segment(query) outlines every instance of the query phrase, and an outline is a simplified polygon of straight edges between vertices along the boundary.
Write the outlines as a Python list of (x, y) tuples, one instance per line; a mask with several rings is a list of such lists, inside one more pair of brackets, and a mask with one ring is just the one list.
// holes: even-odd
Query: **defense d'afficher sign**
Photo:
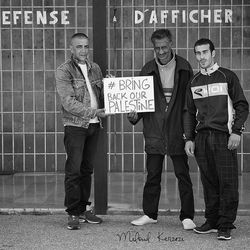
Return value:
[(130, 77), (108, 78), (104, 78), (104, 95), (105, 109), (105, 113), (109, 114), (124, 113), (128, 113), (132, 111), (141, 112), (155, 112), (154, 92), (153, 77), (151, 76), (140, 76), (138, 77)]
[[(185, 6), (176, 7), (167, 9), (157, 7), (157, 9), (150, 7), (145, 7), (142, 12), (141, 8), (138, 10), (134, 9), (134, 24), (138, 25), (142, 23), (156, 24), (160, 23), (161, 24), (167, 23), (169, 22), (173, 24), (177, 23), (184, 23), (184, 24), (189, 22), (194, 24), (203, 23), (233, 23), (233, 12), (230, 5), (222, 5), (221, 8), (207, 8), (205, 5), (204, 8), (195, 9), (191, 8), (185, 8)], [(12, 9), (4, 8), (0, 10), (0, 24), (4, 26), (7, 25), (11, 25), (16, 26), (21, 24), (25, 25), (53, 25), (58, 24), (65, 25), (69, 25), (74, 16), (74, 12), (65, 9), (57, 8), (53, 10), (50, 8), (36, 8), (34, 9), (26, 7), (28, 8), (16, 8)]]

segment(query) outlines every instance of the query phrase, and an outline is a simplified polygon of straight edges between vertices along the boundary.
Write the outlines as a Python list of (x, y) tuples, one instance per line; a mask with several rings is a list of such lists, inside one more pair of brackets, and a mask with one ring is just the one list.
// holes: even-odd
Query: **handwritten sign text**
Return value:
[(104, 96), (106, 113), (110, 114), (121, 113), (128, 113), (132, 111), (143, 112), (154, 112), (155, 108), (154, 103), (154, 95), (153, 76), (142, 76), (138, 77), (131, 77), (109, 78), (104, 78)]

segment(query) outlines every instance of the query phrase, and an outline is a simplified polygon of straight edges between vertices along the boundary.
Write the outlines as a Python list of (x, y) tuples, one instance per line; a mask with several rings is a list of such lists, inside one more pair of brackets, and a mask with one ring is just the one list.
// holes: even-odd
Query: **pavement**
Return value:
[[(153, 249), (193, 250), (200, 249), (227, 250), (229, 249), (236, 250), (250, 249), (250, 215), (239, 215), (235, 223), (236, 229), (232, 231), (232, 239), (228, 241), (218, 241), (215, 233), (203, 235), (197, 234), (192, 231), (187, 231), (183, 229), (177, 214), (171, 215), (162, 215), (158, 217), (158, 223), (140, 227), (132, 226), (129, 222), (137, 217), (134, 215), (105, 215), (101, 216), (104, 221), (102, 224), (96, 225), (86, 223), (82, 224), (81, 229), (72, 231), (66, 229), (67, 214), (39, 214), (41, 215), (15, 213), (17, 214), (0, 214), (0, 250), (64, 250), (85, 249), (89, 250), (104, 249), (112, 250), (129, 249)], [(197, 226), (201, 224), (205, 221), (203, 215), (197, 215), (194, 220)]]

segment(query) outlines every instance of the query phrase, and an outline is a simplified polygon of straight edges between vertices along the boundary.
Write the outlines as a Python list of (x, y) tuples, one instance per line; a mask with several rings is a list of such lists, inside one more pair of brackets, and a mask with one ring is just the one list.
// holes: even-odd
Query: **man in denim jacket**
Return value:
[(93, 172), (93, 162), (95, 155), (95, 150), (98, 139), (98, 135), (101, 124), (100, 118), (105, 117), (103, 97), (103, 92), (102, 73), (99, 67), (96, 63), (89, 61), (88, 57), (89, 51), (89, 41), (87, 36), (83, 33), (77, 33), (72, 36), (70, 48), (72, 53), (71, 58), (57, 68), (56, 73), (56, 88), (61, 101), (62, 109), (62, 118), (64, 126), (64, 143), (67, 156), (65, 167), (65, 201), (66, 211), (69, 215), (67, 228), (71, 230), (80, 228), (80, 222), (99, 223), (103, 221), (91, 211), (86, 208), (91, 204), (89, 201), (91, 186), (91, 176)]

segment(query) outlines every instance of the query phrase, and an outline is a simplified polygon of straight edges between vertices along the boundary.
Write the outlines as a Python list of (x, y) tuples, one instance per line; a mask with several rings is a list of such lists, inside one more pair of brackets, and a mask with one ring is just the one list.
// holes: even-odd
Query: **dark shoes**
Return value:
[(231, 238), (231, 229), (227, 228), (222, 228), (218, 230), (218, 232), (217, 239), (220, 240), (230, 240)]
[(82, 223), (87, 222), (93, 224), (98, 224), (102, 223), (102, 219), (98, 217), (94, 214), (93, 210), (90, 210), (86, 211), (82, 214), (79, 217), (79, 222)]
[(96, 224), (100, 224), (102, 221), (102, 219), (96, 216), (92, 210), (87, 210), (89, 211), (86, 211), (82, 214), (80, 216), (70, 215), (68, 216), (68, 220), (67, 229), (72, 230), (76, 230), (80, 229), (80, 223), (89, 222), (87, 223)]
[(79, 217), (74, 215), (69, 215), (68, 218), (68, 222), (67, 229), (72, 230), (76, 230), (80, 229)]
[(217, 233), (218, 230), (215, 228), (211, 226), (210, 225), (208, 222), (205, 222), (202, 226), (198, 227), (195, 227), (194, 230), (193, 228), (194, 232), (201, 234), (216, 233)]
[(217, 239), (220, 240), (230, 240), (231, 238), (231, 229), (227, 228), (222, 228), (218, 229), (214, 227), (210, 226), (211, 225), (207, 222), (205, 222), (202, 226), (194, 228), (193, 230), (197, 233), (202, 234), (206, 234), (219, 232), (217, 234)]

